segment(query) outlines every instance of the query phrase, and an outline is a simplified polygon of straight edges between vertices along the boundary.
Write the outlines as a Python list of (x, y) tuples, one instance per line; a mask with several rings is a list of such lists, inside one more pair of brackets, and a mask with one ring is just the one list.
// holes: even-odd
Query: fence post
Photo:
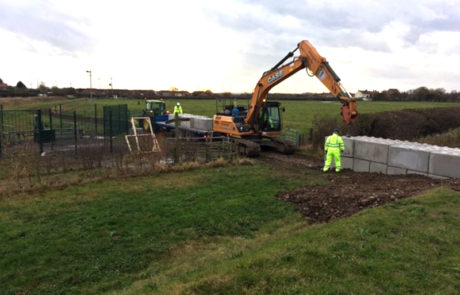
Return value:
[(39, 109), (36, 114), (36, 123), (35, 121), (36, 126), (35, 130), (37, 130), (38, 140), (40, 152), (41, 155), (43, 153), (43, 149), (42, 134), (43, 129), (42, 118), (42, 111), (43, 110)]
[(48, 109), (49, 119), (49, 125), (50, 125), (49, 129), (52, 130), (53, 128), (52, 116), (52, 112), (51, 108)]
[(94, 115), (95, 131), (95, 136), (97, 136), (97, 126), (98, 122), (97, 113), (97, 104), (94, 104)]
[(62, 104), (59, 104), (59, 112), (60, 128), (60, 134), (62, 135), (63, 124), (62, 119)]
[(121, 114), (122, 105), (118, 105), (118, 109), (117, 114), (118, 112), (117, 121), (118, 121), (117, 124), (117, 134), (119, 134), (120, 133), (122, 129)]
[(52, 109), (50, 108), (48, 109), (49, 119), (49, 126), (50, 124), (49, 128), (51, 144), (51, 150), (55, 149), (54, 148), (54, 141), (52, 136), (53, 132), (53, 128), (52, 113)]
[(4, 117), (3, 106), (1, 103), (0, 108), (0, 125), (2, 134), (3, 136), (4, 128)]
[(77, 153), (77, 132), (78, 134), (77, 129), (77, 118), (76, 111), (73, 111), (73, 117), (74, 125), (73, 123), (74, 131), (74, 139), (75, 149), (75, 153)]
[(0, 104), (0, 158), (2, 155), (2, 142), (4, 129), (3, 120), (3, 106), (4, 105)]
[(113, 127), (112, 124), (113, 126), (112, 115), (112, 108), (110, 108), (109, 111), (109, 142), (110, 150), (111, 154), (113, 151), (113, 147), (112, 136), (113, 132), (112, 134)]
[(175, 140), (174, 157), (174, 162), (176, 165), (179, 161), (179, 117), (178, 113), (175, 113)]

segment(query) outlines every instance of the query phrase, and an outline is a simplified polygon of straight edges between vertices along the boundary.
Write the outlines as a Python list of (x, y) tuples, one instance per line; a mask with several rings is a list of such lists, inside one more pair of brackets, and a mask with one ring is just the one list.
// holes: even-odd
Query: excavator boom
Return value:
[[(259, 112), (263, 103), (266, 99), (268, 92), (275, 86), (288, 78), (300, 70), (304, 68), (318, 78), (329, 91), (333, 95), (342, 102), (342, 116), (345, 124), (349, 125), (356, 121), (358, 114), (356, 106), (356, 100), (344, 89), (340, 83), (340, 79), (330, 66), (326, 59), (320, 55), (310, 42), (305, 40), (300, 42), (296, 48), (288, 54), (270, 70), (264, 73), (254, 89), (249, 110), (244, 122), (255, 127), (256, 116)], [(294, 57), (292, 62), (282, 65), (286, 60), (293, 56), (298, 49), (300, 53), (299, 56)]]
[[(264, 73), (257, 83), (252, 95), (249, 108), (240, 108), (234, 117), (231, 109), (239, 107), (237, 105), (225, 106), (223, 112), (216, 114), (213, 118), (213, 130), (233, 137), (244, 154), (251, 156), (259, 153), (261, 147), (273, 148), (284, 153), (293, 152), (294, 148), (292, 144), (277, 137), (281, 132), (281, 124), (280, 103), (267, 101), (267, 95), (271, 89), (300, 70), (305, 68), (310, 76), (316, 76), (330, 92), (335, 97), (342, 103), (341, 113), (345, 124), (350, 125), (355, 121), (358, 115), (356, 107), (356, 100), (340, 85), (340, 79), (327, 62), (308, 41), (301, 41), (294, 50), (290, 52), (273, 67)], [(291, 57), (293, 61), (287, 62)]]

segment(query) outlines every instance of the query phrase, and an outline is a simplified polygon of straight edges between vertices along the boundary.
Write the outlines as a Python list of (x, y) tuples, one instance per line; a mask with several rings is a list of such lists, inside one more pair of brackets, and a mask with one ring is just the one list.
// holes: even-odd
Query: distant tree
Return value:
[(0, 77), (0, 84), (3, 84), (3, 81)]
[(432, 100), (439, 101), (446, 101), (447, 97), (446, 94), (446, 90), (443, 88), (438, 88), (434, 89), (430, 89), (430, 95)]
[(173, 92), (177, 92), (178, 90), (178, 88), (173, 86), (172, 88), (171, 86), (169, 90)]
[(426, 87), (423, 86), (413, 90), (412, 95), (412, 100), (423, 101), (428, 101), (430, 98), (430, 90)]
[(40, 82), (39, 87), (38, 85), (38, 90), (43, 91), (41, 92), (45, 92), (50, 89), (49, 88), (49, 87), (46, 86), (44, 82)]
[(28, 89), (27, 88), (22, 81), (19, 81), (18, 83), (17, 81), (16, 88), (24, 89)]

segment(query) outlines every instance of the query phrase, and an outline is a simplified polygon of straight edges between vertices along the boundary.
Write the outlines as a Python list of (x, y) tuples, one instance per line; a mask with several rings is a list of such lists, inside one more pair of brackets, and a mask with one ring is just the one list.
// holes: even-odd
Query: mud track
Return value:
[[(304, 217), (309, 218), (309, 223), (323, 223), (339, 218), (350, 216), (366, 208), (374, 207), (419, 194), (429, 189), (441, 186), (449, 187), (454, 190), (460, 191), (460, 179), (454, 180), (438, 180), (419, 175), (386, 175), (374, 173), (359, 173), (348, 170), (344, 170), (340, 173), (331, 172), (313, 177), (323, 177), (328, 183), (324, 185), (312, 185), (286, 192), (278, 193), (277, 198), (296, 205)], [(289, 156), (271, 153), (264, 153), (259, 160), (267, 163), (273, 169), (286, 171), (288, 175), (305, 174), (305, 169), (321, 170), (322, 161), (296, 154)]]

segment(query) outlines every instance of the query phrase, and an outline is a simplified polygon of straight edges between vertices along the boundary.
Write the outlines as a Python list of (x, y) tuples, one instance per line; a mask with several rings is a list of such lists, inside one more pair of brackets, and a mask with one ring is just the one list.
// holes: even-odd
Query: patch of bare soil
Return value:
[[(321, 223), (352, 215), (366, 208), (374, 207), (405, 198), (416, 195), (426, 190), (444, 185), (460, 192), (460, 179), (454, 180), (438, 180), (419, 175), (386, 175), (374, 173), (361, 173), (345, 170), (340, 173), (330, 172), (324, 175), (328, 182), (326, 185), (314, 185), (278, 194), (277, 198), (298, 206), (302, 214), (309, 219), (310, 223)], [(303, 167), (319, 169), (318, 161), (311, 162), (307, 158), (297, 155), (293, 157), (282, 155), (275, 156), (271, 155), (264, 155), (262, 159), (275, 169), (288, 169), (292, 171)]]

